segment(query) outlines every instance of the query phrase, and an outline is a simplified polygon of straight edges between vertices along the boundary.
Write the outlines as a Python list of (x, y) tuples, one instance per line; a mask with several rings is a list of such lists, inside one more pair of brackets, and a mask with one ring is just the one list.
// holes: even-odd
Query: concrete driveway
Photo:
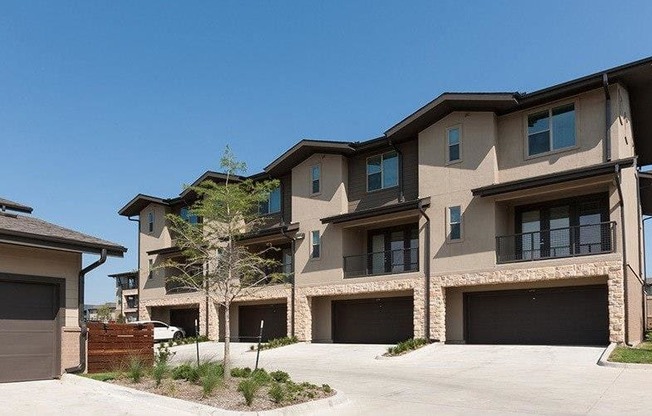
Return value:
[[(298, 344), (260, 353), (260, 365), (268, 370), (285, 369), (296, 379), (328, 384), (344, 392), (350, 401), (334, 413), (367, 415), (428, 414), (464, 415), (480, 413), (491, 415), (518, 414), (588, 414), (592, 415), (635, 414), (650, 414), (649, 406), (645, 404), (652, 381), (652, 371), (601, 367), (596, 364), (604, 348), (587, 347), (513, 346), (432, 345), (404, 356), (388, 359), (374, 359), (385, 351), (386, 346), (326, 344)], [(233, 344), (234, 365), (254, 367), (256, 354), (247, 351), (250, 344)], [(208, 343), (199, 345), (202, 357), (221, 358), (222, 344)], [(195, 358), (194, 346), (174, 347), (176, 363)]]
[[(330, 414), (358, 415), (439, 414), (449, 415), (468, 414), (502, 415), (509, 414), (588, 414), (593, 415), (634, 414), (651, 414), (645, 401), (652, 378), (652, 371), (598, 367), (595, 363), (604, 349), (587, 347), (492, 346), (432, 345), (402, 357), (378, 360), (373, 357), (384, 353), (384, 346), (320, 344), (298, 344), (260, 353), (260, 365), (268, 370), (281, 369), (287, 371), (297, 380), (326, 383), (346, 394), (350, 401), (334, 409)], [(16, 415), (31, 414), (109, 415), (192, 414), (191, 409), (167, 408), (161, 403), (138, 394), (117, 394), (110, 387), (95, 389), (56, 380), (36, 382), (0, 384), (0, 413)], [(232, 344), (234, 365), (254, 367), (256, 354), (248, 351), (250, 344)], [(195, 356), (195, 345), (173, 347), (175, 363), (193, 360)], [(200, 349), (202, 358), (221, 359), (222, 343), (202, 343)]]

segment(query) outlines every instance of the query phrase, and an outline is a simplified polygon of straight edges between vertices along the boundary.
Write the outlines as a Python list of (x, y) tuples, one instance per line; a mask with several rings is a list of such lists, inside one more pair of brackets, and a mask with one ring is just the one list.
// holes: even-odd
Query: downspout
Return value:
[(604, 155), (604, 161), (607, 162), (611, 161), (611, 138), (610, 134), (611, 116), (611, 102), (609, 90), (609, 85), (608, 76), (605, 72), (603, 75), (603, 86), (605, 97), (605, 130)]
[(629, 345), (629, 336), (628, 325), (629, 321), (628, 314), (628, 288), (627, 269), (628, 265), (627, 260), (627, 256), (625, 232), (625, 224), (624, 203), (621, 186), (621, 176), (620, 167), (617, 163), (615, 166), (615, 180), (619, 198), (619, 202), (621, 222), (622, 245), (623, 253), (622, 255), (623, 259), (623, 280), (624, 302), (624, 337), (625, 343)]
[(642, 305), (643, 331), (641, 334), (643, 340), (647, 324), (646, 297), (646, 281), (647, 283), (645, 268), (644, 234), (642, 218), (640, 188), (640, 179), (638, 174), (639, 170), (637, 163), (638, 156), (635, 156), (633, 165), (636, 170), (636, 184), (637, 206), (638, 239), (639, 276), (643, 281), (641, 291), (642, 289), (642, 296), (641, 301)]
[(281, 233), (286, 239), (290, 240), (291, 244), (292, 257), (291, 270), (291, 309), (291, 329), (290, 333), (291, 337), (295, 337), (295, 302), (296, 294), (295, 271), (295, 258), (296, 238), (288, 235), (286, 230), (287, 226), (282, 226)]
[(86, 323), (84, 319), (84, 301), (85, 279), (86, 274), (103, 264), (107, 258), (107, 250), (102, 248), (100, 258), (91, 264), (84, 268), (79, 272), (78, 291), (78, 320), (80, 328), (79, 347), (80, 364), (77, 366), (65, 369), (65, 373), (77, 373), (84, 372), (86, 368), (86, 344), (87, 330)]
[(425, 299), (424, 310), (425, 317), (424, 322), (425, 339), (430, 341), (430, 219), (423, 207), (421, 199), (418, 204), (418, 209), (420, 213), (426, 220), (426, 224), (424, 234), (424, 270), (425, 284), (424, 295)]
[(404, 174), (403, 173), (403, 154), (393, 142), (389, 137), (388, 139), (388, 143), (390, 147), (392, 147), (398, 156), (398, 178), (399, 182), (398, 197), (398, 202), (405, 202), (403, 179)]

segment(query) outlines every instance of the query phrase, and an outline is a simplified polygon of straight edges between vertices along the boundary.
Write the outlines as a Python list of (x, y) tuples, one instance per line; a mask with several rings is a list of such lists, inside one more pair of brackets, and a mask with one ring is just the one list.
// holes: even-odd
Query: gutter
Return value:
[(424, 270), (425, 284), (424, 295), (425, 299), (424, 310), (425, 317), (424, 322), (424, 336), (426, 340), (430, 341), (430, 219), (423, 206), (422, 200), (419, 200), (418, 209), (420, 213), (426, 220), (424, 248)]
[(611, 161), (611, 139), (610, 135), (611, 115), (611, 100), (609, 90), (609, 82), (607, 73), (603, 73), (602, 79), (604, 92), (605, 96), (605, 130), (604, 153), (604, 161), (607, 162)]
[(628, 304), (628, 290), (627, 267), (628, 267), (627, 256), (625, 232), (625, 224), (624, 203), (621, 186), (621, 173), (619, 165), (615, 165), (615, 181), (618, 193), (621, 221), (622, 247), (623, 249), (623, 270), (624, 314), (624, 338), (625, 344), (629, 345), (629, 334), (628, 325), (629, 321)]
[(403, 176), (404, 176), (403, 171), (403, 154), (393, 142), (389, 137), (388, 139), (388, 143), (390, 147), (392, 147), (398, 156), (398, 179), (399, 183), (398, 190), (398, 202), (400, 203), (405, 201), (404, 193)]
[(287, 227), (283, 226), (281, 229), (282, 236), (291, 241), (291, 246), (292, 253), (291, 276), (291, 311), (291, 329), (290, 334), (293, 338), (295, 335), (295, 303), (296, 293), (295, 270), (295, 257), (296, 241), (296, 237), (292, 237), (287, 234)]
[(65, 373), (83, 373), (86, 368), (86, 346), (87, 330), (86, 323), (84, 319), (84, 300), (85, 278), (86, 274), (103, 264), (107, 258), (107, 250), (103, 248), (100, 257), (100, 258), (91, 264), (84, 268), (79, 272), (78, 291), (78, 320), (80, 328), (79, 347), (80, 364), (77, 366), (65, 369)]

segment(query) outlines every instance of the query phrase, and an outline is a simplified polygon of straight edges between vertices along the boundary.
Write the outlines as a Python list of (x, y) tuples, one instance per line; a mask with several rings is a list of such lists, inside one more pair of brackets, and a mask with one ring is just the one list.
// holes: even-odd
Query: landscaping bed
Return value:
[(648, 332), (644, 341), (635, 347), (619, 346), (614, 349), (609, 358), (608, 361), (614, 362), (625, 363), (652, 364), (652, 332)]
[(387, 352), (382, 356), (389, 357), (399, 356), (415, 350), (420, 348), (426, 346), (428, 343), (426, 339), (418, 338), (414, 338), (399, 343), (395, 346), (387, 348)]
[[(272, 339), (265, 343), (260, 343), (260, 350), (265, 350), (272, 349), (294, 344), (298, 342), (297, 337), (285, 337), (281, 338)], [(256, 351), (258, 345), (251, 345), (250, 348), (251, 351)]]
[(267, 372), (263, 368), (253, 371), (248, 368), (235, 368), (231, 370), (232, 378), (228, 381), (224, 379), (222, 364), (209, 362), (198, 366), (191, 364), (183, 364), (172, 369), (165, 364), (158, 364), (148, 369), (132, 362), (125, 370), (110, 373), (90, 374), (89, 378), (166, 396), (195, 402), (223, 409), (243, 411), (258, 411), (274, 409), (329, 397), (336, 393), (327, 385), (318, 386), (308, 383), (297, 383), (291, 380), (287, 373), (280, 371)]

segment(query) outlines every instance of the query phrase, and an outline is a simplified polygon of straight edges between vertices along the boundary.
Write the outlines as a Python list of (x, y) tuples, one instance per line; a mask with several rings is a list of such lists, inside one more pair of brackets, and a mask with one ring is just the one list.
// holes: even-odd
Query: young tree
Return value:
[(182, 251), (181, 259), (168, 260), (161, 266), (173, 272), (167, 279), (178, 287), (203, 292), (208, 299), (224, 308), (225, 329), (224, 340), (224, 377), (230, 377), (230, 306), (236, 299), (259, 290), (265, 283), (285, 281), (285, 275), (270, 272), (280, 263), (265, 256), (268, 251), (277, 250), (270, 246), (258, 251), (252, 251), (238, 241), (247, 234), (254, 232), (264, 224), (266, 218), (259, 214), (259, 205), (268, 199), (271, 191), (280, 185), (277, 180), (258, 181), (244, 180), (238, 175), (245, 172), (246, 165), (236, 160), (228, 146), (221, 160), (221, 167), (226, 176), (223, 184), (207, 181), (191, 189), (199, 196), (190, 209), (190, 213), (201, 218), (201, 222), (188, 221), (177, 215), (168, 215), (170, 229), (176, 244)]
[(110, 307), (108, 305), (104, 304), (104, 305), (99, 306), (97, 310), (97, 318), (99, 321), (106, 322), (110, 320), (111, 319), (112, 311)]

